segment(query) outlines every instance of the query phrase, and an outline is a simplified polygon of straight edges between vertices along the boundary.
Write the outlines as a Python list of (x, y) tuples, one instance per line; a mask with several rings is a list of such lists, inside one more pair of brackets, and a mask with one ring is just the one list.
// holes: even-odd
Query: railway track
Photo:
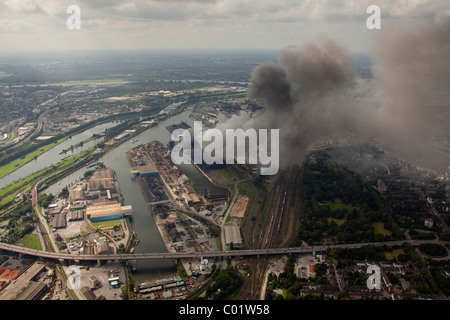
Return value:
[[(252, 248), (277, 248), (284, 240), (289, 219), (289, 214), (288, 214), (290, 194), (289, 189), (289, 180), (286, 176), (286, 173), (281, 173), (275, 179), (269, 191), (264, 194), (257, 211), (252, 211), (252, 218), (254, 225), (252, 230), (251, 241)], [(254, 299), (258, 298), (260, 291), (260, 287), (263, 282), (266, 271), (270, 262), (270, 258), (266, 257), (257, 257), (251, 259), (249, 274), (240, 293), (239, 299)], [(258, 226), (263, 226), (259, 230)], [(245, 244), (250, 244), (249, 241)]]

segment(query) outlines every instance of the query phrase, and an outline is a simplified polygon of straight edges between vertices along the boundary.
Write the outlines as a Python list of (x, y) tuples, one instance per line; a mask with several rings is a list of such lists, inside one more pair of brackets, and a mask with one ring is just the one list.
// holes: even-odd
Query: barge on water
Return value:
[(135, 260), (132, 260), (129, 262), (131, 271), (133, 273), (137, 271), (137, 260), (133, 259)]

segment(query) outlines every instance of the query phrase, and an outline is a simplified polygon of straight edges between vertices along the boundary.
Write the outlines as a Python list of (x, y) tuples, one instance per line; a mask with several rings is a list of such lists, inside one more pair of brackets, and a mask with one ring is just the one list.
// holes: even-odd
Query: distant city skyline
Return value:
[[(382, 29), (389, 29), (393, 23), (443, 16), (449, 16), (450, 11), (447, 0), (368, 1), (298, 0), (159, 0), (145, 1), (141, 0), (2, 0), (0, 4), (0, 52), (58, 51), (128, 49), (276, 49), (298, 44), (322, 34), (337, 39), (353, 51), (368, 51), (370, 40), (380, 30), (368, 30), (365, 24), (370, 14), (366, 12), (369, 5), (375, 4), (381, 8)], [(66, 11), (70, 5), (77, 5), (81, 10), (81, 30), (69, 30), (65, 24), (70, 15)]]

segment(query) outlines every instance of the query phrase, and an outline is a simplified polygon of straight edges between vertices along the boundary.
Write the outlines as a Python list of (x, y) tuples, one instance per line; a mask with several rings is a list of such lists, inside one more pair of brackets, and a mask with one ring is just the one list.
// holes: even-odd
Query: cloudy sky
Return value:
[[(149, 48), (257, 48), (278, 49), (291, 45), (296, 45), (305, 40), (324, 33), (340, 41), (354, 51), (366, 51), (371, 38), (378, 30), (367, 30), (366, 21), (370, 15), (366, 12), (369, 5), (376, 4), (381, 8), (381, 19), (382, 29), (390, 28), (392, 23), (407, 20), (419, 21), (430, 16), (448, 16), (450, 12), (449, 0), (0, 0), (0, 52), (102, 49)], [(69, 30), (65, 24), (70, 15), (66, 12), (69, 5), (78, 5), (81, 11), (81, 30)]]

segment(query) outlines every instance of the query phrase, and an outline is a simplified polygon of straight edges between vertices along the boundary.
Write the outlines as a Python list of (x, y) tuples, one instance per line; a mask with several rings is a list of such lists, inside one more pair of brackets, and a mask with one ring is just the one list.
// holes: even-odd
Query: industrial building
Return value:
[(76, 202), (69, 204), (69, 210), (72, 211), (77, 210), (81, 210), (85, 209), (86, 205), (85, 201), (76, 201)]
[(194, 204), (198, 204), (201, 203), (201, 200), (196, 193), (188, 193), (184, 192), (182, 195), (183, 198), (188, 205)]
[(84, 218), (84, 212), (80, 210), (75, 210), (77, 211), (71, 211), (69, 212), (69, 216), (68, 221), (76, 221), (83, 220)]
[(211, 194), (208, 188), (205, 188), (204, 191), (204, 195), (209, 201), (214, 202), (220, 202), (229, 201), (229, 192), (227, 189), (223, 189), (222, 192), (212, 195)]
[(85, 191), (82, 189), (77, 189), (75, 190), (69, 190), (69, 201), (74, 201), (85, 200)]
[(96, 254), (110, 254), (115, 252), (113, 250), (106, 240), (99, 241), (96, 247)]
[(66, 219), (66, 215), (65, 213), (61, 213), (54, 216), (52, 226), (56, 229), (66, 228), (67, 224)]
[(231, 247), (232, 243), (234, 248), (238, 248), (242, 247), (242, 240), (239, 226), (231, 225), (226, 225), (225, 228), (225, 237), (226, 245)]
[(92, 222), (104, 221), (109, 220), (117, 219), (128, 216), (134, 213), (131, 205), (122, 206), (119, 202), (105, 202), (103, 203), (96, 203), (86, 208), (86, 217)]
[(155, 165), (154, 165), (150, 163), (149, 164), (137, 166), (137, 167), (132, 169), (131, 172), (132, 174), (137, 175), (142, 177), (149, 176), (155, 176), (159, 175), (159, 173)]
[(84, 296), (86, 299), (87, 300), (95, 300), (96, 296), (94, 292), (89, 288), (85, 286), (86, 287), (81, 288), (81, 291)]
[(90, 276), (90, 281), (92, 289), (93, 288), (97, 288), (101, 286), (101, 283), (99, 279), (95, 276)]
[(107, 168), (109, 169), (98, 170), (93, 173), (92, 177), (89, 178), (88, 185), (88, 190), (91, 191), (95, 191), (103, 189), (106, 190), (111, 190), (115, 189), (115, 180), (114, 173), (111, 169)]

